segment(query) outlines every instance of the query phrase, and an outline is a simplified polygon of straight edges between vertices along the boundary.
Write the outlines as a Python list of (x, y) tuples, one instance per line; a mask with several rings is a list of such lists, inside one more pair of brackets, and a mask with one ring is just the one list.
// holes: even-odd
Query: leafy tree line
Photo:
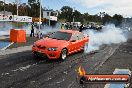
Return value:
[[(28, 16), (35, 17), (39, 17), (40, 12), (39, 14), (40, 10), (40, 5), (39, 0), (28, 0), (28, 5), (25, 3), (20, 4), (18, 8), (18, 12), (19, 16)], [(11, 13), (14, 15), (18, 14), (17, 13), (17, 6), (15, 2), (7, 4), (3, 4), (5, 3), (2, 1), (0, 1), (0, 11), (4, 11), (5, 8), (5, 11), (13, 12)]]
[[(76, 22), (80, 22), (84, 24), (86, 24), (90, 22), (98, 22), (104, 24), (112, 23), (116, 25), (117, 26), (118, 26), (122, 23), (123, 19), (123, 16), (121, 15), (116, 14), (113, 16), (108, 15), (110, 14), (104, 13), (103, 14), (100, 12), (100, 13), (95, 15), (91, 15), (87, 13), (82, 14), (78, 11), (77, 10), (73, 11), (73, 8), (72, 8), (68, 6), (63, 6), (61, 9), (61, 13), (59, 13), (59, 17), (58, 18), (62, 21), (68, 22), (72, 22), (73, 21), (73, 17), (74, 17)], [(101, 16), (102, 14), (103, 16)]]
[[(74, 17), (74, 21), (76, 22), (80, 22), (84, 24), (86, 24), (90, 22), (96, 22), (104, 24), (109, 23), (113, 23), (117, 26), (121, 24), (123, 19), (123, 16), (121, 15), (116, 14), (113, 16), (108, 15), (110, 14), (104, 13), (103, 14), (103, 18), (102, 15), (101, 17), (102, 13), (94, 15), (90, 15), (89, 13), (83, 13), (83, 14), (81, 13), (77, 10), (73, 11), (73, 8), (72, 8), (68, 6), (64, 6), (61, 8), (61, 12), (60, 12), (58, 17), (59, 21), (64, 22), (71, 22), (73, 21), (73, 17)], [(40, 11), (39, 12), (40, 6), (39, 0), (28, 0), (28, 5), (25, 3), (19, 5), (19, 9), (18, 10), (19, 16), (24, 16), (39, 17)], [(17, 8), (16, 3), (13, 3), (5, 4), (5, 6), (3, 1), (0, 1), (0, 11), (4, 11), (4, 9), (7, 11), (12, 12), (13, 15), (16, 15), (17, 11)]]

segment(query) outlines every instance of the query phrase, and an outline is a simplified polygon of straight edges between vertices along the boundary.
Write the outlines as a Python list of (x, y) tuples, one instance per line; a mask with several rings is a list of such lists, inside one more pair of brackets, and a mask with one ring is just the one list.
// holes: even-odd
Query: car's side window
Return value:
[(71, 40), (78, 40), (78, 35), (74, 34), (71, 38)]
[(78, 36), (78, 40), (80, 40), (84, 38), (84, 35), (81, 33), (79, 33)]

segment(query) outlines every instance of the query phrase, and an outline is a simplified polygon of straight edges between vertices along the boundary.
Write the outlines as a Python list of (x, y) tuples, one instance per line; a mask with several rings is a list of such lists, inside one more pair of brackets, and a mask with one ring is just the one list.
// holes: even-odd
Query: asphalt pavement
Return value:
[[(115, 68), (126, 69), (130, 69), (132, 72), (132, 41), (130, 38), (126, 43), (120, 44), (103, 45), (98, 51), (90, 53), (85, 53), (81, 52), (68, 56), (68, 57), (65, 62), (57, 61), (49, 61), (41, 59), (37, 59), (32, 56), (31, 49), (25, 51), (12, 53), (13, 54), (0, 55), (0, 88), (104, 88), (105, 84), (90, 84), (80, 85), (77, 78), (78, 74), (75, 70), (80, 66), (84, 67), (85, 71), (86, 69), (87, 74), (112, 74), (115, 69)], [(128, 88), (132, 88), (131, 84)]]
[(98, 68), (102, 64), (106, 62), (106, 61), (114, 52), (119, 46), (120, 45), (111, 45), (109, 46), (104, 46), (100, 49), (102, 50), (97, 51), (94, 53), (87, 54), (80, 52), (73, 55), (68, 56), (67, 60), (63, 62), (57, 61), (49, 61), (45, 60), (37, 59), (32, 56), (31, 50), (23, 52), (12, 54), (1, 56), (2, 59), (0, 59), (0, 82), (1, 88), (43, 88), (79, 88), (83, 85), (79, 85), (79, 84), (76, 79), (78, 74), (76, 74), (78, 73), (74, 70), (77, 69), (80, 65), (84, 67), (88, 73), (94, 73)]

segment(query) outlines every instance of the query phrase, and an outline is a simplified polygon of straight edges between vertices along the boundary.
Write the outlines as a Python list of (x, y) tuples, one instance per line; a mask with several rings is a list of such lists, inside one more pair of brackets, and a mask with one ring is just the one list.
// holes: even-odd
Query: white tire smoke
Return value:
[(89, 39), (90, 37), (88, 45), (85, 46), (85, 52), (87, 53), (97, 50), (99, 50), (100, 46), (104, 44), (116, 44), (124, 42), (128, 41), (127, 40), (127, 39), (123, 33), (123, 30), (119, 28), (117, 28), (113, 25), (109, 25), (105, 26), (102, 30), (102, 31), (91, 30), (89, 29), (83, 31), (84, 34), (89, 35)]
[[(14, 26), (13, 27), (12, 22), (6, 22), (4, 23), (0, 23), (0, 36), (6, 35), (10, 35), (10, 30), (14, 28), (18, 29), (17, 28), (17, 27)], [(40, 31), (42, 32), (40, 33), (47, 34), (49, 32), (54, 32), (60, 30), (60, 24), (58, 24), (54, 27), (44, 26), (42, 26)], [(30, 34), (31, 32), (31, 23), (27, 23), (29, 24), (26, 24), (21, 27), (18, 28), (21, 29), (22, 29), (26, 31), (26, 34)], [(35, 27), (34, 26), (35, 32), (36, 34), (36, 30), (37, 30), (39, 29)]]

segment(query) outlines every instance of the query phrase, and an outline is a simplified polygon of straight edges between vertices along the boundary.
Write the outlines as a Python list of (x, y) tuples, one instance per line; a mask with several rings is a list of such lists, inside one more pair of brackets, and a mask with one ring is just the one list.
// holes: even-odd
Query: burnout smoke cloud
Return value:
[(87, 53), (92, 51), (99, 50), (99, 47), (104, 44), (116, 44), (124, 42), (128, 41), (127, 40), (127, 39), (124, 34), (122, 29), (118, 28), (117, 28), (113, 25), (107, 25), (101, 30), (103, 31), (99, 32), (94, 30), (87, 30), (83, 31), (84, 34), (89, 35), (90, 39), (89, 42), (85, 47), (85, 52)]
[[(4, 23), (0, 23), (0, 36), (6, 35), (10, 35), (10, 29), (16, 28), (17, 30), (17, 27), (12, 25), (12, 22), (6, 22)], [(56, 26), (52, 27), (46, 26), (42, 26), (40, 31), (42, 32), (40, 33), (47, 34), (45, 33), (57, 31), (60, 29), (60, 24), (56, 24)], [(27, 23), (29, 24), (23, 25), (23, 26), (18, 28), (18, 29), (22, 29), (26, 31), (26, 34), (30, 34), (31, 30), (31, 23)], [(38, 28), (34, 27), (36, 33), (36, 30), (38, 30)]]

